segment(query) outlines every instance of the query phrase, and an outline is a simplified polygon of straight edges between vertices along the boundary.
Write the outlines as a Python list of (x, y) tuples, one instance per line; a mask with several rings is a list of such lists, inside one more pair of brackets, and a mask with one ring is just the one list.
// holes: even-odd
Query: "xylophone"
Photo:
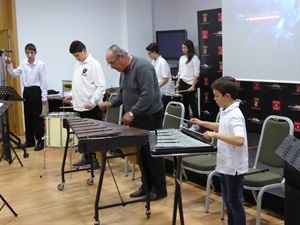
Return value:
[(202, 134), (197, 134), (197, 132), (191, 131), (187, 129), (182, 129), (181, 131), (174, 129), (161, 129), (163, 130), (149, 131), (149, 142), (151, 153), (153, 157), (176, 156), (177, 160), (175, 184), (174, 202), (173, 211), (172, 225), (176, 225), (177, 209), (178, 206), (181, 225), (184, 225), (184, 221), (182, 199), (181, 194), (182, 160), (182, 156), (187, 155), (204, 154), (213, 153), (217, 151), (216, 147), (215, 147), (204, 139)]
[(148, 132), (151, 152), (152, 156), (183, 155), (185, 155), (216, 152), (216, 148), (206, 140), (200, 135), (195, 132), (192, 132), (184, 128), (182, 131), (174, 129), (161, 129), (163, 130), (150, 131)]
[[(67, 129), (67, 141), (70, 134), (74, 133), (78, 139), (78, 151), (81, 153), (92, 153), (97, 151), (101, 151), (102, 159), (98, 185), (94, 207), (95, 216), (94, 214), (95, 225), (100, 225), (99, 216), (99, 210), (117, 206), (124, 206), (131, 203), (142, 201), (142, 199), (139, 199), (124, 201), (122, 197), (109, 163), (108, 164), (114, 180), (120, 198), (120, 202), (99, 206), (101, 193), (106, 165), (107, 159), (125, 156), (134, 154), (130, 153), (117, 156), (107, 156), (108, 150), (112, 149), (144, 145), (148, 143), (148, 130), (146, 130), (110, 123), (92, 119), (76, 117), (64, 118), (63, 126)], [(58, 186), (58, 190), (63, 190), (65, 181), (64, 173), (67, 173), (82, 170), (80, 169), (72, 170), (68, 171), (64, 171), (68, 148), (68, 140), (66, 143), (61, 172), (62, 174), (62, 181)], [(146, 203), (146, 215), (149, 217), (151, 213), (150, 208), (150, 204), (148, 190), (146, 190), (148, 197)], [(87, 182), (90, 186), (93, 182), (90, 180), (94, 178), (93, 169), (91, 169), (92, 177)], [(140, 150), (138, 150), (136, 154), (140, 154)], [(144, 170), (143, 165), (139, 169)]]

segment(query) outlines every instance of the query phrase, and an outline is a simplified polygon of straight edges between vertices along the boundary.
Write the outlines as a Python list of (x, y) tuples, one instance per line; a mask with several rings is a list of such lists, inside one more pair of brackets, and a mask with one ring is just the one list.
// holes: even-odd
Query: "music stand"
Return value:
[(281, 143), (281, 145), (277, 148), (276, 153), (278, 155), (282, 158), (288, 163), (292, 166), (299, 172), (300, 172), (300, 140), (295, 137), (292, 135), (288, 135), (285, 140)]
[(285, 225), (300, 224), (300, 218), (298, 205), (300, 200), (300, 140), (293, 136), (289, 134), (286, 138), (276, 150), (276, 154), (277, 154), (286, 161), (286, 165), (284, 169), (285, 185)]
[(18, 215), (17, 214), (10, 205), (5, 199), (2, 195), (3, 194), (0, 194), (0, 198), (4, 203), (0, 208), (0, 212), (2, 210), (5, 205), (9, 208), (16, 218)]
[[(9, 146), (9, 135), (6, 130), (5, 132), (3, 129), (1, 138), (2, 139), (4, 144), (2, 145), (4, 146), (3, 150), (4, 150), (2, 155), (6, 152), (7, 154), (6, 158), (7, 157), (11, 157), (10, 151), (6, 151), (8, 144)], [(0, 101), (0, 117), (2, 118), (3, 113), (5, 115), (7, 111), (7, 110), (11, 105), (13, 103), (1, 100)], [(0, 212), (5, 205), (11, 210), (11, 211), (15, 216), (16, 218), (17, 216), (17, 214), (5, 199), (2, 195), (3, 194), (0, 194), (0, 198), (4, 203), (0, 208)], [(2, 120), (2, 124), (4, 130), (5, 129), (7, 129), (7, 126), (4, 125)], [(2, 158), (2, 156), (0, 157)]]
[[(2, 132), (2, 136), (0, 140), (2, 142), (3, 140), (3, 151), (2, 155), (3, 155), (5, 154), (7, 160), (11, 161), (11, 152), (7, 150), (9, 147), (9, 142), (10, 144), (9, 138), (7, 124), (6, 112), (9, 107), (10, 107), (12, 103), (7, 101), (4, 101), (0, 100), (0, 113), (2, 129), (1, 134)], [(2, 156), (1, 157), (0, 159), (2, 159)], [(3, 118), (2, 116), (3, 114)]]
[[(20, 164), (23, 168), (23, 165), (15, 150), (15, 149), (12, 144), (13, 142), (16, 146), (16, 148), (21, 149), (24, 151), (23, 157), (28, 159), (29, 155), (28, 152), (27, 154), (26, 148), (22, 147), (20, 139), (14, 134), (9, 130), (8, 109), (12, 103), (7, 101), (9, 100), (16, 101), (23, 101), (23, 100), (13, 87), (5, 86), (0, 86), (0, 99), (4, 99), (0, 101), (2, 104), (1, 108), (2, 112), (0, 115), (1, 116), (2, 128), (2, 136), (0, 140), (0, 142), (3, 142), (3, 152), (0, 158), (0, 162), (1, 161), (3, 157), (10, 165), (14, 160), (16, 157), (19, 162)], [(11, 150), (12, 150), (15, 155), (14, 159), (12, 158), (10, 149)]]
[(24, 99), (17, 93), (13, 87), (7, 86), (0, 86), (0, 99), (6, 100), (6, 101), (10, 100), (15, 101), (24, 101)]

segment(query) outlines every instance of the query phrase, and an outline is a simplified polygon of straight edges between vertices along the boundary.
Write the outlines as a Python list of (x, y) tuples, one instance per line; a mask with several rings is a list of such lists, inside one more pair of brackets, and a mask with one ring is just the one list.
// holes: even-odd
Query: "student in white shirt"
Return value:
[(198, 101), (196, 96), (197, 92), (197, 83), (200, 72), (200, 61), (197, 55), (196, 55), (193, 42), (190, 40), (185, 40), (182, 45), (182, 50), (183, 54), (179, 60), (179, 67), (175, 89), (179, 88), (178, 89), (183, 96), (183, 103), (185, 107), (185, 119), (190, 119), (189, 106), (192, 111), (192, 118), (199, 118), (198, 105)]
[(21, 146), (25, 148), (34, 147), (34, 151), (41, 151), (44, 147), (44, 119), (40, 116), (42, 112), (44, 106), (47, 102), (47, 85), (45, 65), (42, 61), (36, 58), (37, 50), (35, 44), (30, 43), (25, 46), (25, 52), (27, 59), (21, 62), (19, 66), (15, 70), (9, 58), (6, 59), (7, 70), (11, 76), (16, 77), (21, 75), (21, 80), (24, 87), (23, 92), (23, 98), (25, 99), (23, 103), (24, 107), (25, 135), (25, 143)]
[(220, 175), (222, 197), (227, 209), (228, 225), (246, 225), (246, 217), (243, 203), (244, 199), (243, 196), (244, 174), (248, 172), (248, 150), (246, 126), (244, 117), (239, 107), (239, 102), (236, 101), (238, 91), (238, 87), (234, 78), (226, 76), (218, 79), (211, 85), (214, 95), (214, 99), (220, 108), (220, 118), (219, 122), (213, 122), (203, 121), (196, 118), (190, 119), (190, 123), (205, 127), (213, 131), (207, 131), (202, 135), (206, 138), (211, 139), (217, 139), (217, 158), (216, 169)]
[[(76, 40), (71, 43), (69, 48), (69, 52), (75, 57), (76, 61), (73, 74), (72, 81), (72, 89), (69, 96), (67, 96), (64, 100), (66, 103), (74, 105), (74, 111), (78, 113), (80, 117), (84, 118), (88, 118), (98, 120), (103, 120), (104, 118), (103, 113), (98, 106), (103, 102), (103, 98), (106, 91), (106, 83), (102, 67), (98, 61), (92, 57), (92, 55), (88, 53), (85, 44), (80, 41)], [(73, 164), (73, 167), (79, 168), (80, 167), (89, 167), (93, 166), (93, 170), (97, 170), (100, 167), (95, 153), (85, 153), (80, 161)]]
[(157, 43), (153, 43), (155, 42), (149, 44), (146, 48), (148, 52), (149, 57), (152, 59), (152, 64), (155, 68), (156, 73), (161, 93), (164, 94), (168, 94), (173, 93), (172, 89), (174, 89), (173, 86), (172, 82), (171, 73), (169, 65), (165, 59), (159, 54), (159, 49)]

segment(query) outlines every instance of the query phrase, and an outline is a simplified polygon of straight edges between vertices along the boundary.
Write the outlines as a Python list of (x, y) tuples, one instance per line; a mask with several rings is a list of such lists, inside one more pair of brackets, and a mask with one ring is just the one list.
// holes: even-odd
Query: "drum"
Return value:
[[(79, 114), (74, 112), (53, 112), (48, 114), (46, 118), (46, 146), (51, 147), (64, 147), (66, 143), (67, 134), (67, 130), (63, 127), (63, 119), (68, 117), (72, 117), (79, 116)], [(69, 145), (70, 147), (78, 145), (78, 140), (75, 134), (70, 134), (69, 141)]]
[(175, 101), (182, 102), (183, 98), (184, 97), (180, 94), (169, 94), (163, 93), (162, 96), (162, 101), (164, 105), (165, 108), (170, 101)]

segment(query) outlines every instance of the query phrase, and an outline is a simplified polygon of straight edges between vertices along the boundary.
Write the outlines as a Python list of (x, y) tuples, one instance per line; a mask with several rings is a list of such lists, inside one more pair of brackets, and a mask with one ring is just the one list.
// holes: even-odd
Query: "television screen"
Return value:
[(187, 38), (187, 31), (185, 30), (167, 30), (165, 31), (156, 31), (156, 41), (158, 45), (160, 55), (167, 60), (179, 60), (180, 56), (182, 56), (183, 55), (182, 50), (182, 44)]
[(282, 0), (270, 0), (266, 1), (248, 0), (235, 0), (233, 1), (223, 1), (222, 7), (223, 47), (223, 74), (230, 75), (241, 80), (264, 80), (269, 81), (300, 82), (300, 4), (299, 0), (292, 1)]

